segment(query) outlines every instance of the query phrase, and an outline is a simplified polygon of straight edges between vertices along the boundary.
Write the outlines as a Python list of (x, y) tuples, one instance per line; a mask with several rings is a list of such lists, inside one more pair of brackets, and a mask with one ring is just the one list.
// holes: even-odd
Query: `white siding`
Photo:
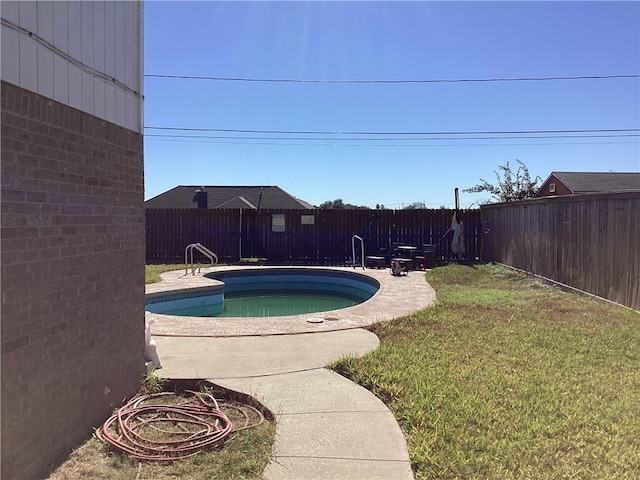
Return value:
[(94, 17), (94, 23), (100, 23), (104, 28), (104, 46), (100, 49), (104, 54), (104, 67), (103, 72), (110, 77), (116, 78), (115, 65), (115, 51), (116, 47), (115, 26), (115, 21), (114, 17), (115, 7), (113, 2), (104, 3), (104, 18)]
[[(19, 52), (20, 35), (16, 32), (2, 27), (1, 34), (0, 45), (2, 46), (1, 53), (0, 62), (2, 74), (2, 78), (11, 83), (17, 85), (20, 83), (20, 64), (19, 57), (16, 52)], [(2, 8), (4, 14), (4, 5)]]
[(77, 66), (73, 64), (69, 64), (68, 69), (69, 67), (69, 100), (68, 104), (72, 107), (81, 111), (82, 107), (82, 70)]
[(82, 111), (98, 116), (95, 113), (94, 77), (88, 73), (82, 70), (82, 98), (81, 109)]
[(137, 17), (136, 12), (137, 5), (133, 2), (124, 2), (120, 4), (124, 6), (123, 19), (124, 33), (123, 38), (124, 46), (123, 59), (124, 79), (124, 83), (128, 85), (136, 84), (134, 80), (138, 75), (140, 71), (139, 66), (135, 63), (140, 60), (135, 54), (136, 50), (126, 47), (132, 45), (139, 34), (138, 26), (136, 20)]
[(54, 98), (54, 83), (51, 81), (54, 76), (54, 54), (52, 51), (41, 45), (36, 44), (37, 54), (37, 83), (38, 93), (50, 98)]
[[(37, 3), (34, 1), (27, 1), (23, 2), (19, 2), (19, 18), (20, 26), (31, 32), (37, 32), (38, 28), (37, 18), (38, 20), (37, 9)], [(43, 5), (43, 15), (47, 14), (46, 13), (47, 4)], [(2, 3), (2, 16), (5, 6), (5, 2)]]
[(100, 118), (107, 119), (106, 110), (106, 99), (105, 101), (106, 94), (106, 90), (107, 86), (105, 82), (97, 78), (93, 78), (94, 92), (94, 115)]
[(125, 24), (123, 2), (117, 2), (115, 5), (114, 19), (115, 21), (114, 25), (115, 29), (115, 47), (114, 51), (115, 55), (114, 62), (115, 63), (114, 74), (115, 78), (120, 78), (125, 80), (124, 64), (125, 60), (124, 32)]
[(47, 1), (39, 1), (37, 8), (37, 29), (35, 33), (44, 40), (50, 43), (54, 43), (54, 25), (53, 21), (54, 15), (54, 10), (53, 1), (49, 0)]
[(70, 28), (68, 31), (69, 55), (73, 58), (80, 60), (82, 60), (82, 34), (83, 28), (82, 5), (86, 2), (73, 1), (68, 4), (68, 19), (69, 25), (81, 26), (81, 28)]
[(122, 122), (126, 122), (126, 96), (125, 92), (121, 89), (114, 89), (115, 93), (115, 115), (118, 117), (117, 120), (118, 123)]
[(93, 15), (94, 13), (93, 2), (84, 1), (80, 3), (82, 12), (81, 25), (81, 47), (82, 53), (81, 62), (89, 68), (94, 68), (93, 56), (94, 46)]
[(57, 55), (54, 58), (54, 73), (53, 77), (54, 95), (54, 99), (60, 103), (69, 104), (69, 62)]
[(135, 131), (142, 132), (142, 92), (143, 78), (142, 3), (135, 1), (63, 1), (59, 0), (19, 1), (3, 1), (0, 15), (8, 24), (1, 27), (1, 79)]
[[(19, 68), (20, 74), (19, 76), (20, 86), (28, 90), (34, 91), (38, 91), (38, 58), (37, 49), (38, 45), (25, 36), (21, 36), (19, 39)], [(4, 68), (2, 68), (2, 74), (4, 78)]]
[[(53, 1), (53, 28), (54, 34), (53, 43), (55, 47), (67, 53), (70, 53), (69, 44), (69, 34), (70, 28), (68, 14), (68, 3), (64, 1)], [(74, 26), (74, 30), (80, 30), (80, 25)]]
[(106, 114), (106, 120), (110, 122), (115, 123), (116, 119), (116, 87), (112, 85), (106, 84), (105, 87), (105, 92)]
[(16, 24), (20, 24), (20, 15), (19, 6), (18, 2), (14, 1), (3, 1), (1, 7), (1, 16), (12, 23)]
[(93, 52), (93, 59), (92, 63), (94, 68), (99, 71), (105, 73), (105, 19), (106, 21), (104, 3), (100, 2), (93, 3), (93, 43), (94, 47)]

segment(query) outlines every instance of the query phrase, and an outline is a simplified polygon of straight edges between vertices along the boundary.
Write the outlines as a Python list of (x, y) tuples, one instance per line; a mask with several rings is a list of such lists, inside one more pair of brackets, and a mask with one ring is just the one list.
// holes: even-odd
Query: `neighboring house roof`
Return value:
[[(314, 206), (291, 195), (277, 186), (204, 186), (208, 196), (208, 208), (212, 209), (219, 208), (232, 208), (255, 209), (259, 208), (271, 209), (275, 208), (282, 209), (312, 209)], [(181, 185), (145, 201), (145, 208), (197, 208), (197, 204), (193, 200), (196, 190), (201, 189), (201, 185)]]
[(214, 208), (226, 208), (257, 209), (257, 206), (253, 204), (244, 197), (242, 196), (238, 196), (227, 201)]
[(628, 191), (640, 191), (640, 172), (552, 172), (539, 189), (536, 195), (537, 197), (553, 195), (558, 195), (596, 193)]

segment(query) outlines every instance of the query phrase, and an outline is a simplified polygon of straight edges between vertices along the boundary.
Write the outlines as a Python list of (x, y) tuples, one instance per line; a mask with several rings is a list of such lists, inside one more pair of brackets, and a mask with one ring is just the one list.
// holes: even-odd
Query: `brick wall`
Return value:
[(2, 478), (15, 479), (41, 478), (67, 456), (71, 449), (87, 438), (122, 401), (137, 390), (144, 371), (144, 236), (142, 135), (107, 122), (2, 81), (1, 90), (1, 303), (1, 354)]
[[(551, 175), (549, 179), (541, 186), (539, 190), (536, 194), (536, 197), (556, 196), (565, 195), (570, 195), (573, 193), (564, 184), (553, 175)], [(552, 191), (551, 185), (554, 186)]]

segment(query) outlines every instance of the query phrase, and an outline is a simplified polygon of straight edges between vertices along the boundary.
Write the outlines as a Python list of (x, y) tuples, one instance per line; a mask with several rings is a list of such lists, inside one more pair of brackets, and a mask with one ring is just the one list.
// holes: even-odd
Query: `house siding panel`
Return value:
[[(2, 27), (2, 67), (0, 74), (2, 80), (63, 103), (73, 105), (88, 113), (138, 132), (142, 132), (142, 2), (96, 1), (90, 2), (41, 1), (3, 1), (1, 13), (4, 21)], [(95, 85), (88, 85), (83, 77), (81, 90), (77, 89), (78, 74), (74, 68), (83, 70), (83, 75), (89, 75)], [(88, 100), (93, 94), (101, 96), (96, 103)], [(106, 90), (107, 85), (113, 90), (118, 89), (120, 94)]]

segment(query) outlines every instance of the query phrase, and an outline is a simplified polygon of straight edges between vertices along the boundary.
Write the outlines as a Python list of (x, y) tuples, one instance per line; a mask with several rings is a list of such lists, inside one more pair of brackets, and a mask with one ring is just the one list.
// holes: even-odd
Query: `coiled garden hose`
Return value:
[[(230, 405), (224, 406), (238, 411), (245, 421), (243, 426), (235, 428), (216, 400), (212, 395), (188, 390), (183, 393), (192, 396), (182, 403), (164, 404), (157, 399), (166, 395), (176, 395), (168, 391), (135, 398), (119, 409), (95, 432), (98, 438), (135, 459), (150, 461), (172, 461), (189, 457), (196, 454), (202, 450), (219, 444), (232, 432), (262, 423), (264, 419), (263, 415), (256, 409), (247, 405), (240, 407)], [(257, 413), (258, 421), (252, 423), (245, 408)]]

